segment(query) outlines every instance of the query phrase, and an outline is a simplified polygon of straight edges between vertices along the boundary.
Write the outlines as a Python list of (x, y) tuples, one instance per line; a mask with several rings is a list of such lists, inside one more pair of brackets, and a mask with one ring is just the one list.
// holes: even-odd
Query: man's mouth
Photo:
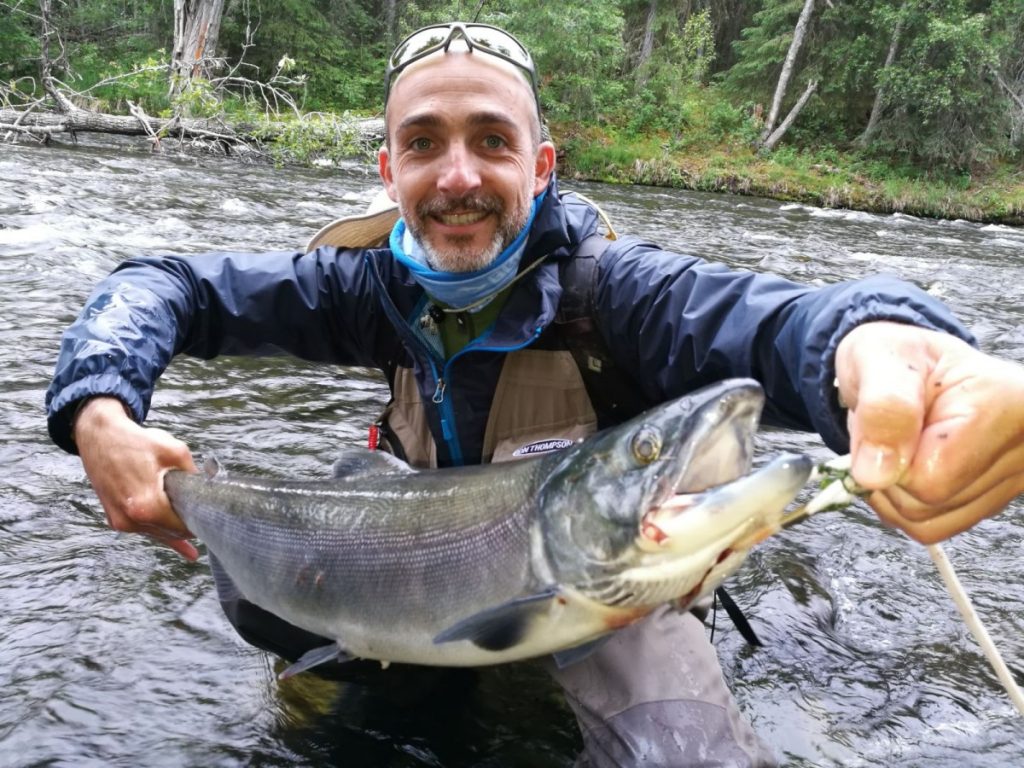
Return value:
[(437, 214), (436, 217), (442, 223), (448, 226), (464, 226), (473, 224), (483, 219), (488, 215), (488, 211), (472, 211), (470, 212), (447, 214)]

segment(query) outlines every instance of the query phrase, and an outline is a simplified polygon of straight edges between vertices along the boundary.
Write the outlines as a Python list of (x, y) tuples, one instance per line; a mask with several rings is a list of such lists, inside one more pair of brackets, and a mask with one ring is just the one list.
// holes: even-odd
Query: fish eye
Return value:
[(662, 445), (662, 439), (660, 431), (649, 425), (644, 425), (633, 436), (631, 446), (634, 458), (640, 463), (644, 465), (651, 463), (659, 457)]

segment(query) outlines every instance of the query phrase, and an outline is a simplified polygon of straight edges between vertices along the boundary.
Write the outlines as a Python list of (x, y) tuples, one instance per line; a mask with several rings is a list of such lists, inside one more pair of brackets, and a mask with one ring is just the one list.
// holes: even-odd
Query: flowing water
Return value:
[[(153, 157), (124, 146), (33, 147), (0, 145), (0, 712), (0, 766), (571, 766), (578, 742), (574, 720), (544, 675), (528, 663), (498, 668), (469, 679), (423, 708), (399, 708), (307, 674), (278, 684), (274, 660), (239, 641), (220, 613), (205, 565), (190, 564), (147, 540), (111, 533), (77, 459), (56, 449), (45, 434), (43, 400), (63, 328), (75, 317), (93, 284), (123, 259), (138, 254), (297, 248), (327, 220), (363, 209), (378, 186), (373, 169), (290, 170), (218, 160)], [(848, 512), (824, 514), (761, 545), (730, 587), (767, 645), (755, 651), (720, 616), (715, 639), (725, 671), (745, 713), (786, 766), (1023, 766), (1024, 727), (962, 623), (923, 548), (879, 524), (864, 506)], [(573, 185), (604, 205), (619, 229), (740, 267), (778, 272), (804, 282), (825, 283), (881, 271), (895, 272), (949, 302), (990, 352), (1024, 362), (1024, 229), (818, 209), (763, 200), (640, 188)], [(324, 476), (339, 445), (360, 442), (387, 389), (371, 371), (320, 367), (276, 359), (176, 360), (158, 388), (150, 420), (239, 471), (310, 477)], [(1019, 504), (946, 545), (979, 611), (1019, 678), (1024, 656), (1024, 518)], [(815, 437), (770, 431), (759, 441), (762, 455), (793, 449), (828, 455)]]

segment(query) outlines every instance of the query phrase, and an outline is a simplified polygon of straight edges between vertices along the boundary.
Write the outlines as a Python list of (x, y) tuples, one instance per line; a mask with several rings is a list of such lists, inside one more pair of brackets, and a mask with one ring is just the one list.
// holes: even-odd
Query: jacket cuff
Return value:
[(80, 407), (89, 399), (95, 397), (112, 397), (120, 400), (125, 407), (126, 414), (137, 423), (142, 423), (145, 415), (142, 401), (125, 379), (113, 374), (92, 376), (76, 381), (53, 397), (47, 404), (47, 424), (49, 435), (56, 445), (70, 454), (78, 455), (78, 450), (73, 439), (74, 419)]
[(949, 313), (939, 314), (933, 311), (934, 305), (928, 307), (911, 302), (897, 305), (883, 299), (870, 299), (844, 314), (839, 324), (831, 335), (820, 357), (820, 376), (818, 390), (818, 399), (812, 417), (823, 440), (829, 448), (838, 454), (848, 453), (850, 449), (849, 436), (847, 429), (847, 410), (844, 404), (840, 403), (836, 370), (836, 354), (839, 344), (848, 333), (861, 324), (879, 321), (896, 322), (953, 335), (976, 347), (977, 342), (974, 336)]

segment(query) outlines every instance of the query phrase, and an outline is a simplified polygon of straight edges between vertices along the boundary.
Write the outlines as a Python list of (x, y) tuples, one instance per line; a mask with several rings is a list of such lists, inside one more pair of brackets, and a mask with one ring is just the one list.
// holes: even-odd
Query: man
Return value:
[[(581, 436), (610, 421), (596, 410), (553, 322), (564, 290), (565, 266), (598, 225), (594, 209), (572, 196), (560, 197), (554, 177), (555, 147), (542, 138), (534, 64), (512, 36), (485, 25), (449, 24), (420, 30), (401, 44), (388, 62), (385, 142), (379, 157), (380, 176), (402, 215), (386, 248), (350, 249), (322, 247), (306, 254), (213, 254), (128, 261), (98, 286), (78, 320), (67, 330), (47, 400), (51, 437), (66, 450), (78, 452), (113, 529), (150, 534), (190, 559), (197, 553), (162, 491), (161, 476), (169, 468), (195, 469), (188, 447), (163, 431), (141, 427), (156, 380), (174, 355), (254, 354), (280, 349), (310, 360), (379, 367), (387, 373), (394, 397), (379, 426), (383, 443), (418, 466), (438, 466), (509, 459), (534, 437)], [(838, 452), (852, 451), (854, 478), (874, 491), (869, 501), (881, 517), (924, 543), (946, 538), (999, 511), (1024, 489), (1024, 369), (972, 349), (970, 335), (943, 306), (912, 286), (882, 277), (813, 290), (772, 276), (733, 271), (627, 238), (608, 244), (598, 263), (592, 317), (617, 366), (633, 375), (638, 393), (651, 405), (728, 376), (754, 376), (766, 387), (768, 422), (817, 431)], [(755, 765), (772, 761), (732, 702), (700, 623), (692, 615), (663, 611), (618, 633), (588, 658), (554, 673), (580, 720), (588, 765)], [(223, 597), (228, 615), (246, 638), (291, 659), (323, 642), (240, 600)]]

